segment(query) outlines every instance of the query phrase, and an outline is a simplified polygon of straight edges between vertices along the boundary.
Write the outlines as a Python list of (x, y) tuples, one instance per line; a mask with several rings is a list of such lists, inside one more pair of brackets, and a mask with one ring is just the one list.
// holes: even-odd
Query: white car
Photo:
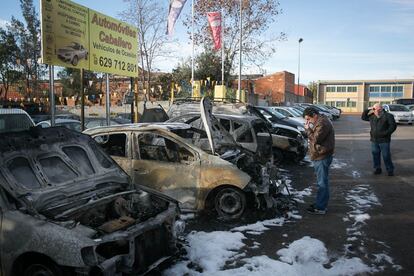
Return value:
[(295, 108), (291, 107), (273, 106), (270, 108), (272, 109), (302, 124), (303, 125), (304, 125), (306, 121), (305, 120), (300, 113)]
[(406, 105), (407, 109), (408, 108), (412, 113), (414, 117), (414, 104), (410, 104), (412, 105)]
[(21, 109), (13, 108), (14, 109), (4, 108), (0, 108), (0, 133), (19, 131), (27, 130), (31, 127), (35, 126), (35, 125), (32, 119), (28, 114), (27, 112)]
[(396, 123), (407, 123), (411, 125), (413, 124), (414, 118), (413, 112), (409, 110), (407, 106), (400, 104), (385, 104), (384, 106), (383, 104), (383, 109), (393, 115)]
[[(81, 122), (77, 120), (67, 119), (59, 119), (59, 118), (55, 120), (55, 126), (60, 126), (73, 130), (80, 132), (82, 131), (81, 128)], [(39, 127), (46, 128), (51, 127), (51, 121), (49, 120), (45, 120), (47, 121), (42, 121), (36, 124), (36, 126), (41, 126)]]
[(88, 58), (88, 50), (78, 43), (74, 42), (73, 43), (69, 45), (59, 49), (57, 51), (58, 58), (65, 62), (70, 63), (74, 66), (78, 66), (77, 65), (80, 59), (84, 58), (86, 61)]

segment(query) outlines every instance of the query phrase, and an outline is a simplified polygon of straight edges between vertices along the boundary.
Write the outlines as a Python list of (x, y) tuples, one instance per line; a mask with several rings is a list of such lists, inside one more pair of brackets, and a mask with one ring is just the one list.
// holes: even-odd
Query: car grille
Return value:
[(165, 227), (161, 227), (161, 228), (148, 231), (143, 234), (139, 236), (135, 239), (135, 256), (134, 269), (139, 273), (146, 271), (151, 265), (160, 259), (164, 257), (170, 256), (172, 253), (171, 247), (169, 242), (170, 240), (170, 234)]

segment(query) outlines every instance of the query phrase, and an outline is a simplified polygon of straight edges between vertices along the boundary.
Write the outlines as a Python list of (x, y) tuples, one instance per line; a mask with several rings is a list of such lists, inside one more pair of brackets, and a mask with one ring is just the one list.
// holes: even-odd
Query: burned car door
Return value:
[(109, 134), (105, 134), (94, 137), (94, 140), (102, 147), (104, 151), (112, 157), (120, 166), (123, 169), (128, 173), (132, 172), (131, 171), (131, 165), (130, 158), (128, 158), (128, 149), (129, 145), (128, 141), (128, 137), (131, 134), (121, 133), (111, 133)]
[(257, 152), (257, 143), (255, 143), (255, 138), (253, 134), (253, 130), (247, 122), (237, 122), (233, 121), (233, 127), (231, 133), (233, 136), (236, 142), (237, 142), (242, 146), (247, 149), (248, 149), (253, 152)]
[(166, 194), (180, 202), (180, 207), (184, 210), (195, 210), (197, 205), (197, 200), (199, 193), (200, 169), (200, 159), (197, 153), (183, 144), (171, 138), (156, 132), (139, 132), (134, 134), (134, 142), (132, 168), (132, 177), (134, 182), (138, 182), (142, 185), (147, 186)]

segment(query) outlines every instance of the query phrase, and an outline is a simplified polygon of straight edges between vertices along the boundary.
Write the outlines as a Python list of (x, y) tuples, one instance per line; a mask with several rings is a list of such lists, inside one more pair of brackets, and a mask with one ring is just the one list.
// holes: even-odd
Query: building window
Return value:
[(337, 86), (337, 92), (346, 92), (347, 88), (346, 86)]
[(391, 86), (381, 86), (381, 92), (391, 92)]
[(348, 86), (347, 88), (347, 92), (357, 92), (357, 87), (355, 86)]
[(369, 91), (369, 97), (388, 98), (399, 98), (403, 97), (403, 86), (401, 85), (383, 85), (381, 86), (370, 86)]
[(403, 86), (393, 86), (392, 88), (392, 92), (403, 92)]
[(337, 101), (336, 103), (336, 107), (346, 107), (346, 101)]
[(348, 101), (347, 103), (347, 107), (351, 107), (352, 108), (356, 107), (356, 102), (354, 101)]
[(380, 92), (380, 86), (370, 86), (369, 88), (369, 92)]
[(334, 86), (327, 86), (326, 88), (326, 92), (336, 92), (336, 87)]

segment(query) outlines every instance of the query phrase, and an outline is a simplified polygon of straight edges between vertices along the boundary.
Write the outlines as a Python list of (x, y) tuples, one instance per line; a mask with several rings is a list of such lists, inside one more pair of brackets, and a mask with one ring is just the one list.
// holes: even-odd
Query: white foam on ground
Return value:
[(241, 226), (231, 229), (231, 231), (240, 231), (238, 232), (249, 231), (260, 232), (262, 233), (267, 230), (269, 230), (269, 228), (265, 226), (283, 226), (286, 220), (282, 217), (279, 218), (277, 218), (260, 221), (257, 222), (252, 224)]
[[(240, 253), (237, 251), (246, 245), (241, 241), (246, 238), (241, 232), (235, 232), (215, 231), (210, 233), (202, 232), (193, 232), (187, 235), (186, 239), (188, 243), (187, 248), (187, 257), (192, 263), (196, 263), (206, 274), (213, 273), (221, 269), (227, 261), (230, 261)], [(164, 273), (164, 275), (183, 275), (187, 273), (197, 273), (186, 266), (190, 263), (188, 261), (184, 261), (175, 265)]]
[[(164, 275), (197, 275), (242, 276), (283, 275), (293, 276), (300, 275), (354, 275), (364, 273), (371, 273), (375, 271), (367, 266), (358, 258), (346, 258), (342, 257), (331, 263), (329, 262), (328, 251), (322, 241), (306, 236), (293, 242), (286, 248), (280, 249), (277, 253), (279, 260), (273, 259), (268, 256), (256, 256), (249, 258), (243, 258), (243, 254), (236, 254), (234, 250), (241, 249), (245, 245), (241, 242), (245, 237), (236, 234), (223, 236), (223, 232), (215, 232), (209, 233), (199, 232), (202, 234), (193, 234), (190, 240), (191, 245), (188, 249), (188, 261), (181, 262), (165, 272)], [(238, 261), (242, 266), (235, 268), (227, 267), (223, 268), (226, 263), (230, 266), (236, 266)], [(197, 266), (197, 270), (191, 268)], [(209, 244), (202, 244), (207, 241)], [(242, 258), (237, 261), (237, 257)], [(195, 243), (195, 239), (200, 239), (196, 242)]]
[(341, 169), (347, 166), (348, 164), (344, 162), (337, 160), (339, 159), (333, 158), (333, 160), (331, 166), (332, 169)]
[(361, 176), (360, 172), (356, 171), (355, 169), (353, 172), (352, 170), (352, 174), (353, 178), (360, 178)]
[(193, 213), (189, 213), (185, 214), (181, 214), (180, 216), (180, 219), (186, 221), (186, 220), (190, 220), (195, 218), (195, 214)]
[[(370, 186), (365, 183), (354, 188), (347, 193), (346, 197), (347, 204), (352, 208), (343, 219), (344, 222), (350, 222), (351, 224), (346, 230), (348, 236), (346, 240), (350, 243), (344, 245), (346, 255), (354, 255), (356, 250), (360, 251), (362, 254), (367, 255), (367, 251), (365, 245), (367, 238), (363, 228), (367, 222), (372, 217), (367, 213), (370, 209), (376, 206), (381, 206), (381, 204), (377, 197), (372, 190)], [(384, 248), (383, 252), (376, 254), (370, 254), (375, 257), (370, 259), (373, 264), (372, 268), (377, 272), (382, 271), (388, 266), (390, 266), (395, 270), (399, 270), (403, 268), (398, 265), (394, 264), (393, 258), (388, 255), (387, 252), (390, 248), (385, 243), (377, 241), (377, 243), (382, 245)]]

